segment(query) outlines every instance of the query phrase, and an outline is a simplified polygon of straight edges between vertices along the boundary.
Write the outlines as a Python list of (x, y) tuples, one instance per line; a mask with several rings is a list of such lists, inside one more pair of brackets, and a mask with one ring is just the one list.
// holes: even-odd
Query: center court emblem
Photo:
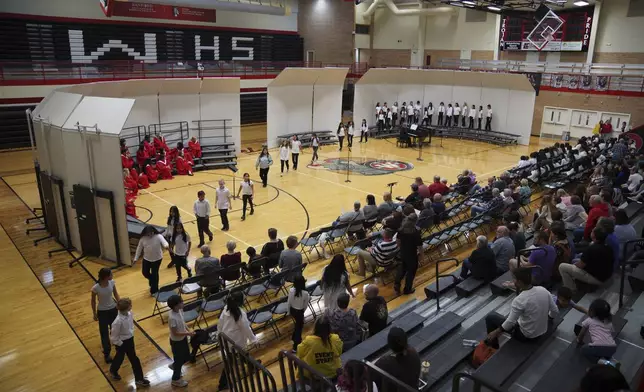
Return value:
[(353, 159), (349, 160), (340, 158), (330, 158), (319, 162), (315, 165), (309, 165), (306, 167), (313, 169), (325, 169), (335, 171), (346, 171), (348, 166), (350, 172), (365, 175), (380, 175), (389, 174), (400, 171), (404, 171), (413, 169), (413, 164), (405, 162), (392, 160), (379, 160), (370, 158), (358, 159)]

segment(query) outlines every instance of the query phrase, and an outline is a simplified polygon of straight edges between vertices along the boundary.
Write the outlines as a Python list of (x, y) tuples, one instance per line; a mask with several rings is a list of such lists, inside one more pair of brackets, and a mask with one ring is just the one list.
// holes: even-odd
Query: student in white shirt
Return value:
[(197, 194), (199, 199), (195, 201), (193, 205), (193, 211), (197, 221), (197, 225), (199, 237), (199, 244), (197, 247), (199, 248), (204, 245), (204, 232), (209, 236), (209, 241), (213, 241), (213, 235), (209, 227), (209, 217), (211, 213), (211, 209), (209, 201), (205, 199), (205, 193), (202, 189)]
[(254, 183), (250, 180), (249, 173), (243, 173), (243, 180), (239, 187), (237, 194), (238, 199), (241, 192), (242, 196), (242, 205), (243, 203), (242, 212), (242, 221), (245, 220), (247, 204), (250, 204), (250, 215), (254, 215), (253, 195), (254, 197)]
[(375, 110), (376, 121), (377, 120), (380, 113), (382, 109), (380, 103), (381, 102), (377, 102)]
[(192, 277), (192, 272), (188, 264), (187, 259), (189, 255), (191, 244), (190, 236), (188, 234), (185, 230), (182, 223), (177, 223), (175, 226), (174, 233), (170, 243), (170, 252), (177, 274), (177, 282), (182, 281), (182, 275), (181, 268), (185, 269), (188, 273), (188, 277)]
[[(349, 121), (347, 127), (347, 144), (348, 148), (351, 148), (355, 131), (354, 130), (354, 125), (352, 121)], [(386, 104), (385, 102), (385, 106), (386, 108)], [(388, 108), (387, 111), (389, 111)]]
[(469, 111), (469, 129), (474, 129), (474, 125), (475, 119), (477, 113), (476, 106), (474, 105), (472, 105)]
[(443, 126), (444, 120), (445, 107), (443, 102), (440, 102), (438, 110), (438, 126)]
[(482, 128), (482, 124), (483, 110), (483, 106), (479, 106), (478, 117), (478, 130), (481, 130)]
[[(220, 214), (222, 225), (222, 231), (229, 231), (229, 221), (227, 215), (228, 210), (231, 208), (232, 202), (231, 193), (225, 185), (225, 181), (221, 178), (218, 182), (219, 187), (216, 190), (216, 200), (215, 202)], [(288, 160), (287, 162), (287, 168), (288, 166)]]
[[(221, 313), (217, 328), (220, 333), (223, 333), (237, 345), (245, 349), (250, 342), (252, 344), (257, 342), (257, 338), (251, 328), (250, 323), (245, 312), (240, 308), (243, 304), (243, 296), (241, 292), (233, 292), (226, 298), (226, 305)], [(218, 391), (220, 391), (228, 388), (229, 384), (225, 369), (220, 376)]]
[(130, 298), (121, 298), (117, 303), (118, 314), (111, 327), (110, 340), (116, 347), (116, 354), (110, 366), (109, 372), (113, 380), (122, 380), (118, 372), (125, 356), (127, 356), (133, 370), (136, 385), (143, 386), (149, 386), (151, 382), (144, 377), (140, 361), (136, 354), (134, 340), (134, 320), (131, 312), (132, 304)]
[(487, 111), (485, 129), (487, 131), (491, 131), (491, 123), (493, 114), (492, 110), (491, 105), (488, 104), (487, 107)]
[(413, 101), (410, 100), (407, 106), (407, 125), (410, 126), (414, 120), (415, 118), (414, 108), (413, 105)]
[(466, 121), (469, 114), (469, 109), (467, 105), (467, 103), (464, 103), (462, 110), (462, 120), (461, 124), (462, 128), (466, 128)]
[(392, 126), (395, 125), (396, 125), (398, 117), (398, 103), (396, 102), (395, 101), (391, 109), (392, 113)]
[(432, 103), (430, 102), (427, 108), (428, 120), (428, 125), (431, 126), (432, 126), (432, 119), (435, 110)]
[(178, 295), (173, 295), (167, 300), (167, 304), (170, 309), (168, 316), (168, 324), (170, 332), (169, 334), (170, 344), (173, 356), (173, 362), (169, 367), (173, 370), (172, 381), (172, 386), (181, 387), (186, 387), (189, 383), (181, 378), (181, 374), (182, 366), (190, 360), (190, 351), (188, 341), (188, 336), (192, 337), (196, 334), (188, 328), (184, 320), (183, 311), (184, 304), (182, 298)]
[(415, 107), (414, 106), (415, 116), (415, 123), (417, 123), (417, 125), (420, 121), (420, 118), (422, 114), (422, 107), (420, 101), (417, 101)]
[(155, 295), (158, 291), (159, 275), (159, 270), (161, 262), (163, 258), (163, 251), (169, 247), (168, 243), (162, 235), (158, 233), (154, 226), (146, 225), (143, 230), (136, 251), (133, 262), (134, 263), (143, 257), (142, 268), (142, 274), (148, 281), (151, 295)]
[(541, 286), (532, 286), (532, 270), (528, 268), (519, 268), (513, 271), (514, 284), (520, 293), (512, 302), (510, 314), (506, 318), (494, 312), (487, 315), (485, 320), (488, 333), (487, 340), (493, 347), (498, 348), (498, 337), (504, 332), (512, 332), (512, 337), (521, 341), (531, 341), (537, 339), (547, 332), (549, 316), (554, 316), (558, 315), (558, 309), (549, 291)]
[(288, 140), (285, 140), (281, 142), (279, 153), (280, 157), (281, 169), (281, 176), (282, 176), (284, 172), (284, 168), (286, 165), (287, 174), (289, 170), (289, 144)]
[(363, 141), (363, 136), (366, 143), (368, 140), (368, 128), (366, 119), (362, 119), (360, 141), (361, 144)]
[(120, 298), (115, 286), (115, 282), (112, 279), (112, 272), (110, 268), (103, 267), (99, 270), (98, 277), (98, 282), (91, 288), (91, 304), (94, 321), (98, 321), (104, 357), (106, 363), (111, 363), (112, 359), (110, 355), (111, 350), (111, 346), (109, 328), (116, 318), (118, 314), (116, 303)]
[(403, 102), (401, 107), (400, 110), (400, 124), (401, 126), (406, 123), (407, 119), (407, 106), (406, 102)]
[(455, 127), (459, 127), (459, 117), (461, 112), (461, 108), (460, 108), (458, 103), (455, 103), (455, 105), (453, 109), (453, 126)]
[(304, 324), (304, 314), (309, 303), (310, 296), (306, 288), (306, 280), (301, 274), (293, 278), (293, 286), (289, 291), (287, 304), (288, 304), (289, 313), (293, 318), (295, 326), (292, 336), (293, 346), (293, 350), (295, 351), (302, 340), (302, 332)]
[(424, 107), (426, 108), (423, 108), (423, 117), (421, 125), (426, 126), (429, 120), (429, 118), (428, 107)]
[(301, 142), (298, 138), (297, 135), (293, 135), (291, 142), (291, 156), (294, 170), (297, 170), (297, 168), (299, 160), (299, 155), (301, 151)]
[(394, 124), (393, 121), (393, 114), (391, 110), (389, 109), (388, 108), (386, 115), (386, 122), (385, 126), (388, 130), (392, 128)]
[[(177, 206), (171, 206), (169, 210), (169, 214), (167, 220), (167, 226), (165, 231), (163, 235), (169, 243), (173, 237), (174, 229), (175, 225), (182, 222), (179, 211)], [(175, 261), (171, 260), (167, 267), (171, 269), (174, 265), (174, 262)]]
[(315, 161), (316, 163), (318, 159), (318, 152), (317, 154), (319, 147), (319, 139), (315, 132), (312, 135), (311, 144), (313, 151), (311, 162), (313, 165)]
[[(339, 151), (342, 151), (343, 145), (343, 141), (345, 137), (346, 133), (346, 129), (344, 124), (341, 121), (338, 126), (337, 133), (337, 135), (339, 143)], [(384, 114), (380, 110), (378, 117), (378, 122), (380, 128), (382, 122), (382, 127), (384, 127)]]
[(452, 118), (454, 113), (454, 109), (450, 103), (447, 108), (446, 113), (446, 121), (445, 126), (447, 127), (451, 127), (452, 123)]

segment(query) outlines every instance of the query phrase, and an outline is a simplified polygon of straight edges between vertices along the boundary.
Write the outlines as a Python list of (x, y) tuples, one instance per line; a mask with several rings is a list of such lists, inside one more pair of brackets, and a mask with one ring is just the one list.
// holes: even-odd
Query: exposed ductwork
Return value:
[(443, 7), (423, 8), (421, 3), (419, 3), (417, 8), (401, 9), (391, 0), (373, 0), (372, 4), (368, 8), (363, 14), (363, 17), (367, 18), (371, 16), (379, 5), (385, 5), (393, 14), (401, 16), (418, 15), (429, 15), (452, 14), (458, 13), (457, 8), (447, 6)]

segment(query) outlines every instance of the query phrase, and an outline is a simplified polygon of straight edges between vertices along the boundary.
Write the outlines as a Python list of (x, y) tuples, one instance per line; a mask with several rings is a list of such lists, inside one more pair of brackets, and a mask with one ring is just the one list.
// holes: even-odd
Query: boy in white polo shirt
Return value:
[(174, 361), (169, 367), (173, 370), (172, 382), (172, 386), (185, 387), (189, 384), (186, 380), (181, 379), (181, 371), (182, 367), (190, 358), (190, 351), (187, 336), (194, 336), (194, 332), (189, 330), (186, 325), (183, 316), (183, 301), (179, 295), (173, 295), (168, 299), (167, 304), (171, 310), (168, 316), (168, 323), (170, 331), (170, 343), (173, 355)]

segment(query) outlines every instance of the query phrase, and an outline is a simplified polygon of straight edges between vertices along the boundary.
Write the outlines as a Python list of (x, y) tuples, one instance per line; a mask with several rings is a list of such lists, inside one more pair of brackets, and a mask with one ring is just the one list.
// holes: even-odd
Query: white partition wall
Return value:
[(544, 109), (541, 127), (541, 137), (551, 137), (559, 140), (564, 132), (569, 132), (571, 138), (578, 139), (585, 136), (590, 137), (595, 126), (601, 119), (603, 122), (610, 120), (615, 133), (620, 128), (622, 122), (630, 123), (631, 114), (621, 113), (597, 111), (570, 108), (552, 107), (546, 106)]
[(158, 94), (160, 119), (161, 124), (166, 123), (172, 123), (176, 122), (197, 120), (200, 116), (200, 108), (199, 95), (201, 87), (201, 79), (166, 79), (161, 82)]
[[(386, 68), (388, 69), (371, 69), (356, 83), (354, 101), (354, 119), (366, 118), (369, 125), (375, 125), (375, 107), (377, 102), (390, 104), (397, 101), (399, 105), (404, 101), (420, 101), (424, 108), (431, 102), (436, 109), (442, 101), (446, 105), (458, 103), (461, 107), (466, 103), (470, 108), (473, 104), (478, 108), (483, 105), (485, 115), (488, 103), (492, 106), (493, 112), (492, 130), (520, 135), (519, 144), (528, 144), (535, 100), (535, 91), (525, 75), (515, 74), (497, 74), (462, 71), (438, 70), (414, 70)], [(435, 125), (437, 116), (433, 120)]]
[[(200, 86), (199, 105), (199, 116), (192, 120), (210, 120), (227, 119), (231, 120), (232, 132), (232, 137), (234, 141), (237, 154), (241, 153), (241, 139), (240, 130), (241, 126), (240, 117), (240, 78), (204, 78)], [(193, 123), (189, 124), (194, 131)]]
[(268, 85), (267, 102), (267, 141), (269, 147), (275, 147), (278, 139), (281, 135), (300, 132), (335, 130), (342, 117), (342, 90), (348, 69), (340, 68), (286, 68)]

